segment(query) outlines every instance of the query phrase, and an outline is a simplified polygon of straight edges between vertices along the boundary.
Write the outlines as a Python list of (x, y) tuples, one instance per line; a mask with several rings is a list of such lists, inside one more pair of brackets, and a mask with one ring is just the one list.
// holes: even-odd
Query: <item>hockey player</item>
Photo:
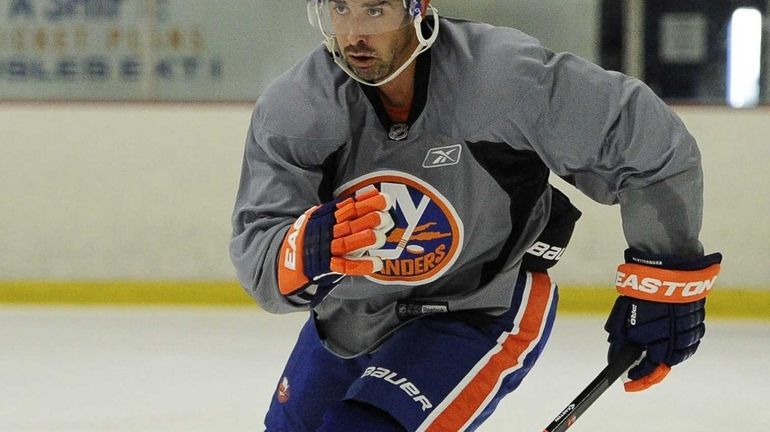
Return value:
[(642, 390), (662, 380), (670, 368), (694, 354), (704, 333), (704, 303), (719, 270), (720, 254), (705, 255), (699, 239), (702, 205), (702, 174), (698, 146), (676, 115), (641, 82), (618, 73), (608, 72), (571, 54), (554, 54), (530, 37), (512, 29), (441, 18), (427, 0), (310, 0), (307, 5), (310, 22), (321, 31), (325, 43), (272, 83), (261, 96), (253, 114), (234, 213), (230, 253), (241, 283), (263, 308), (272, 313), (311, 312), (286, 365), (265, 421), (268, 432), (342, 431), (472, 431), (491, 415), (501, 398), (516, 389), (543, 350), (553, 325), (558, 294), (546, 270), (560, 259), (579, 213), (547, 180), (552, 171), (601, 204), (620, 204), (623, 228), (629, 245), (616, 282), (620, 295), (606, 323), (611, 355), (629, 343), (646, 348), (644, 360), (629, 372), (628, 391)]

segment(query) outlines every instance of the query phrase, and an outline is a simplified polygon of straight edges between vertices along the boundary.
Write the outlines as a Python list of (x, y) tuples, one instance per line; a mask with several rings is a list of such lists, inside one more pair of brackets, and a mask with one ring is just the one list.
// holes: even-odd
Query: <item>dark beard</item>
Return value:
[(351, 68), (356, 75), (360, 78), (364, 80), (369, 82), (374, 83), (383, 79), (390, 75), (390, 73), (394, 70), (390, 64), (380, 63), (378, 62), (370, 67), (363, 70), (351, 65)]

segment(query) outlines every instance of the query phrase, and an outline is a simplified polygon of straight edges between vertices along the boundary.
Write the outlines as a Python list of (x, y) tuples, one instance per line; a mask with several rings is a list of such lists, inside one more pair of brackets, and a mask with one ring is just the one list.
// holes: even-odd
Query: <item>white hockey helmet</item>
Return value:
[[(429, 4), (427, 8), (432, 14), (434, 22), (431, 35), (426, 39), (422, 33), (421, 26), (424, 12), (421, 0), (307, 0), (307, 10), (310, 23), (321, 31), (326, 47), (332, 54), (336, 64), (355, 80), (368, 86), (380, 86), (394, 79), (410, 65), (418, 55), (429, 49), (438, 37), (439, 27), (438, 11)], [(362, 79), (353, 72), (342, 54), (336, 39), (337, 34), (373, 35), (389, 33), (402, 29), (411, 25), (415, 31), (419, 44), (408, 60), (389, 76), (374, 83)]]

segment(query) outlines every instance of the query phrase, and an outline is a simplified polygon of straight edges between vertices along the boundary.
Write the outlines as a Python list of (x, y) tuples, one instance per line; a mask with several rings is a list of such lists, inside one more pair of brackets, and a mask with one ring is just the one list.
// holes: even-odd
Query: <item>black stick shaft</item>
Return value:
[(641, 356), (643, 349), (637, 346), (629, 345), (621, 350), (617, 355), (581, 393), (545, 428), (543, 432), (564, 432), (588, 409), (611, 384), (615, 381)]

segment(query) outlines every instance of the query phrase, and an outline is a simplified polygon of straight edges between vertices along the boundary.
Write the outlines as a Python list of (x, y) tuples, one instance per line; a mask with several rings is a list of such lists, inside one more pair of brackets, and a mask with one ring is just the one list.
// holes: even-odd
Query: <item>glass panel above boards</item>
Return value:
[[(321, 34), (309, 24), (304, 0), (0, 0), (0, 100), (159, 101), (254, 101), (273, 79), (321, 44)], [(617, 70), (642, 79), (667, 101), (751, 107), (770, 100), (768, 25), (768, 0), (476, 0), (431, 0), (442, 16), (479, 21), (514, 27), (532, 35), (554, 51), (569, 51), (609, 69)]]

